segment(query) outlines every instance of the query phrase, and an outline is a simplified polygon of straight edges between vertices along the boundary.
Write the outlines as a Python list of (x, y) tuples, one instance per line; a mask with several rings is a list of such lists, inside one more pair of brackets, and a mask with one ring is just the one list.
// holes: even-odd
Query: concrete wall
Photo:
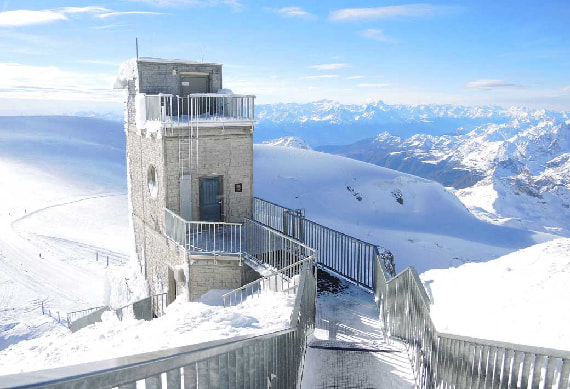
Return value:
[(198, 72), (210, 74), (210, 92), (215, 93), (222, 88), (222, 65), (201, 63), (191, 64), (179, 62), (170, 63), (162, 62), (153, 62), (140, 59), (138, 62), (139, 88), (139, 93), (154, 94), (162, 93), (176, 95), (180, 94), (180, 72)]
[(251, 268), (237, 257), (217, 257), (214, 261), (214, 257), (200, 256), (192, 256), (192, 263), (190, 266), (190, 300), (194, 300), (199, 298), (210, 289), (235, 289), (245, 284), (260, 278), (259, 273)]
[[(244, 217), (252, 217), (253, 197), (253, 136), (251, 128), (236, 128), (205, 128), (200, 130), (200, 136), (198, 142), (193, 138), (193, 148), (192, 169), (186, 164), (184, 170), (191, 173), (192, 220), (200, 220), (199, 195), (199, 178), (210, 176), (222, 176), (222, 211), (223, 221), (242, 223)], [(165, 143), (167, 186), (166, 201), (167, 207), (180, 215), (180, 194), (179, 141), (178, 136), (165, 138)], [(189, 161), (189, 152), (187, 146), (181, 149)], [(235, 192), (235, 184), (242, 184), (242, 192)], [(196, 150), (198, 150), (198, 158), (196, 161)], [(186, 140), (183, 145), (188, 145)]]

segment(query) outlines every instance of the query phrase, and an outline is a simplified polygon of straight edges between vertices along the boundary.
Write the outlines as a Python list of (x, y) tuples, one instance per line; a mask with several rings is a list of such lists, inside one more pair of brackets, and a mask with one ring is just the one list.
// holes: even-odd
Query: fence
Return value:
[(453, 335), (437, 333), (429, 314), (429, 298), (414, 268), (409, 267), (389, 281), (384, 270), (380, 258), (376, 255), (375, 264), (375, 282), (374, 291), (382, 320), (388, 335), (402, 340), (407, 343), (410, 358), (419, 388), (445, 387), (450, 388), (480, 387), (507, 388), (568, 388), (570, 376), (570, 352)]
[(284, 233), (288, 230), (286, 221), (288, 213), (294, 214), (305, 215), (304, 209), (299, 209), (295, 210), (281, 206), (277, 204), (255, 197), (253, 204), (253, 219), (274, 229)]
[(245, 254), (248, 258), (261, 263), (266, 264), (278, 270), (287, 267), (307, 258), (312, 257), (316, 258), (316, 250), (274, 229), (268, 227), (257, 221), (245, 218), (244, 223), (244, 250)]
[(145, 100), (146, 118), (147, 121), (159, 121), (163, 123), (177, 124), (178, 123), (186, 125), (196, 121), (203, 122), (238, 121), (248, 121), (253, 122), (255, 113), (254, 110), (254, 104), (255, 96), (251, 95), (205, 93), (203, 94), (192, 94), (185, 96), (181, 96), (168, 94), (148, 95), (144, 96)]
[(168, 293), (163, 293), (161, 294), (151, 295), (152, 301), (151, 300), (152, 307), (152, 312), (154, 317), (159, 317), (164, 316), (166, 307), (170, 304), (169, 298), (168, 297)]
[(216, 256), (219, 255), (229, 256), (242, 254), (242, 225), (235, 223), (215, 222), (193, 221), (187, 221), (182, 218), (171, 210), (165, 208), (165, 234), (176, 243), (184, 248), (191, 253)]
[(357, 283), (371, 289), (373, 284), (374, 253), (378, 251), (376, 246), (314, 222), (305, 218), (304, 210), (293, 210), (255, 197), (254, 202), (254, 220), (269, 225), (274, 228), (301, 241), (308, 246), (319, 252), (318, 261), (319, 265), (332, 270)]
[(299, 277), (302, 271), (306, 271), (305, 266), (306, 263), (314, 264), (316, 258), (310, 257), (286, 267), (270, 275), (258, 279), (223, 295), (223, 307), (236, 305), (242, 302), (248, 297), (258, 295), (265, 290), (269, 290), (279, 292), (296, 293), (299, 285), (300, 279)]
[(91, 314), (92, 313), (102, 309), (107, 308), (106, 306), (100, 306), (98, 307), (94, 307), (82, 310), (67, 313), (67, 321), (69, 327), (73, 322), (78, 320)]
[(296, 298), (289, 328), (284, 330), (253, 337), (242, 337), (159, 351), (79, 365), (2, 377), (0, 388), (13, 388), (34, 387), (55, 388), (104, 387), (135, 388), (137, 381), (143, 380), (147, 388), (160, 388), (162, 379), (166, 380), (168, 388), (211, 388), (218, 387), (241, 388), (288, 388), (299, 387), (306, 346), (307, 336), (314, 326), (316, 289), (316, 276), (315, 269), (311, 261), (305, 261), (305, 270), (301, 271)]
[(306, 219), (298, 210), (293, 210), (256, 198), (254, 202), (254, 218), (271, 226), (296, 237), (309, 246), (319, 251), (319, 265), (329, 269), (369, 289), (373, 290), (386, 336), (403, 340), (407, 345), (412, 366), (419, 388), (506, 387), (510, 388), (545, 387), (570, 389), (570, 352), (443, 334), (438, 334), (429, 314), (430, 301), (415, 269), (411, 266), (390, 279), (378, 247)]

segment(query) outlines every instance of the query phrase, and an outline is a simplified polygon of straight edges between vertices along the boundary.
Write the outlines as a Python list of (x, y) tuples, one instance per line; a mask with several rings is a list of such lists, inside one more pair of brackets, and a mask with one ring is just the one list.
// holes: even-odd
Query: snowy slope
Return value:
[[(306, 208), (307, 217), (320, 223), (389, 249), (394, 253), (397, 269), (401, 270), (410, 265), (414, 266), (420, 271), (436, 268), (443, 268), (473, 261), (486, 261), (499, 256), (553, 238), (549, 235), (494, 225), (480, 220), (473, 216), (456, 197), (440, 185), (431, 181), (350, 159), (313, 151), (261, 145), (255, 145), (254, 150), (254, 188), (257, 196), (292, 208)], [(397, 201), (400, 196), (403, 203)]]
[(570, 120), (557, 118), (555, 114), (539, 111), (528, 113), (515, 111), (516, 118), (504, 124), (489, 123), (464, 134), (440, 136), (420, 134), (404, 139), (384, 132), (372, 140), (359, 142), (345, 147), (324, 148), (329, 151), (435, 180), (445, 185), (458, 189), (457, 196), (475, 213), (484, 219), (521, 228), (540, 230), (557, 233), (564, 236), (570, 236)]
[(124, 321), (119, 321), (113, 312), (104, 313), (103, 322), (94, 324), (72, 334), (67, 328), (59, 327), (44, 336), (24, 341), (0, 351), (0, 375), (11, 374), (101, 360), (200, 343), (220, 339), (278, 331), (288, 327), (294, 303), (295, 294), (265, 292), (258, 296), (251, 297), (238, 306), (226, 308), (220, 305), (212, 305), (206, 301), (188, 302), (176, 301), (168, 307), (166, 315), (148, 322), (125, 317)]
[(448, 333), (566, 350), (570, 350), (570, 333), (567, 328), (570, 321), (570, 287), (570, 239), (559, 239), (534, 246), (485, 263), (473, 263), (445, 270), (432, 270), (420, 275), (432, 299), (431, 315), (438, 330)]
[[(5, 189), (0, 194), (0, 349), (23, 339), (35, 337), (50, 329), (52, 321), (38, 316), (42, 301), (48, 310), (66, 312), (103, 304), (105, 295), (106, 255), (110, 255), (110, 269), (120, 267), (126, 262), (130, 238), (127, 221), (126, 200), (124, 135), (121, 124), (96, 119), (65, 117), (0, 117), (0, 171)], [(96, 253), (100, 254), (102, 260), (96, 261)]]

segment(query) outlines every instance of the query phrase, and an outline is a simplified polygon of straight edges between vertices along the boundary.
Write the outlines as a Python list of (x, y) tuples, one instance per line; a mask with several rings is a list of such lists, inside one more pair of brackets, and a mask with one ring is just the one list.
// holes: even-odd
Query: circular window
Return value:
[(152, 197), (154, 198), (157, 196), (158, 190), (158, 183), (157, 179), (156, 170), (154, 166), (150, 165), (148, 170), (147, 179), (149, 191)]

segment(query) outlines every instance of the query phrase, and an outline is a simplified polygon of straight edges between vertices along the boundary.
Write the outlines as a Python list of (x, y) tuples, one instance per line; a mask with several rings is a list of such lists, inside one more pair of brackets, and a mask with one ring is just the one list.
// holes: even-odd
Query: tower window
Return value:
[(156, 170), (154, 166), (150, 165), (148, 169), (147, 179), (148, 185), (149, 190), (151, 197), (156, 198), (158, 191), (158, 183), (156, 175)]

